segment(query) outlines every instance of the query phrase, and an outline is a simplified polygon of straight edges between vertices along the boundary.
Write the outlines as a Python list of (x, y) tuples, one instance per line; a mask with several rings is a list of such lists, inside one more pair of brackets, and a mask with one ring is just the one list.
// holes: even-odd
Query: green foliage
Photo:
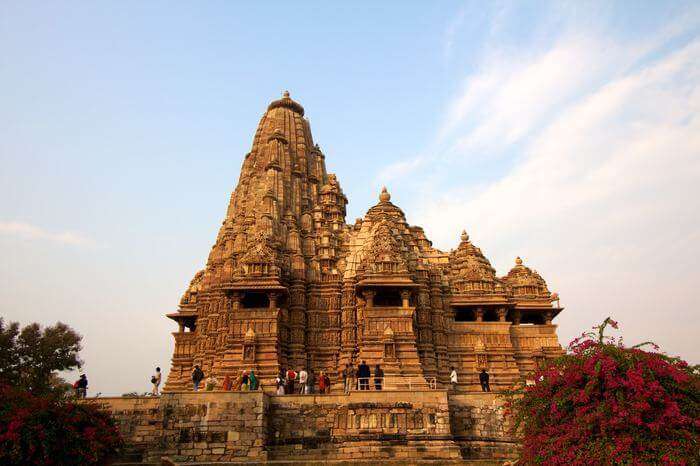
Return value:
[(20, 330), (18, 322), (11, 322), (7, 324), (0, 317), (0, 378), (3, 382), (16, 387), (20, 387), (36, 395), (43, 395), (57, 390), (65, 390), (65, 385), (56, 377), (55, 372), (73, 369), (82, 365), (77, 353), (81, 350), (81, 343), (82, 337), (67, 325), (60, 322), (53, 326), (43, 328), (37, 323), (30, 324)]

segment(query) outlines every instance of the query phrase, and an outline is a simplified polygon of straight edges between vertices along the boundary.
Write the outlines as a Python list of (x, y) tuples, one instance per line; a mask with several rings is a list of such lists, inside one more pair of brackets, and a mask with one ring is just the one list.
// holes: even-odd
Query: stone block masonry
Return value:
[(493, 394), (467, 393), (453, 396), (442, 390), (427, 391), (353, 392), (348, 395), (298, 395), (276, 396), (261, 392), (170, 392), (161, 397), (117, 398), (103, 398), (96, 401), (114, 416), (127, 445), (123, 461), (140, 462), (157, 462), (164, 455), (178, 462), (261, 462), (290, 459), (311, 461), (326, 460), (446, 460), (514, 457), (517, 447), (515, 439), (509, 437), (503, 416), (502, 401)]

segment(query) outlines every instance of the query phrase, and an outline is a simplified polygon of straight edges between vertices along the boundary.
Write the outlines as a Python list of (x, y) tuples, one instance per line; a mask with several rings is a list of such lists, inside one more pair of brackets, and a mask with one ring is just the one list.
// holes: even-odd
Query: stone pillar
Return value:
[(306, 346), (306, 292), (304, 280), (294, 279), (289, 289), (289, 314), (291, 339), (289, 343), (289, 358), (288, 363), (295, 367), (305, 367), (307, 363)]
[(371, 290), (364, 290), (363, 292), (363, 296), (366, 302), (366, 308), (373, 308), (373, 299), (376, 293), (375, 291)]
[(410, 297), (411, 293), (410, 290), (402, 290), (401, 293), (402, 302), (402, 306), (403, 308), (407, 308), (409, 307)]
[(482, 322), (484, 313), (483, 308), (479, 307), (475, 309), (475, 318), (476, 322)]
[(356, 303), (356, 299), (354, 283), (350, 278), (343, 281), (342, 297), (341, 318), (341, 354), (339, 360), (339, 371), (346, 363), (350, 362), (355, 350), (357, 343), (357, 336), (356, 332), (357, 324), (356, 304), (359, 308), (360, 303)]
[(521, 311), (519, 310), (514, 310), (513, 315), (513, 324), (516, 325), (520, 325), (521, 319)]
[(185, 330), (183, 329), (185, 328), (184, 321), (180, 320), (178, 320), (178, 328), (179, 333), (184, 333)]
[(268, 294), (269, 302), (269, 309), (272, 311), (276, 310), (277, 306), (278, 293), (274, 292), (272, 292)]

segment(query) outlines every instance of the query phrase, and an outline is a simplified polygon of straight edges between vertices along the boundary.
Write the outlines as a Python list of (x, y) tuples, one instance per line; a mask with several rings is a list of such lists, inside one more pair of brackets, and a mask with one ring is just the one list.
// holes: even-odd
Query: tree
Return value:
[(648, 342), (626, 348), (621, 340), (605, 336), (606, 326), (617, 328), (617, 323), (609, 318), (593, 332), (585, 333), (570, 344), (568, 353), (537, 370), (534, 385), (523, 387), (510, 393), (509, 410), (515, 417), (515, 429), (522, 435), (523, 445), (521, 461), (526, 464), (578, 465), (621, 464), (700, 464), (699, 436), (700, 428), (700, 375), (697, 367), (690, 367), (684, 361), (641, 348), (654, 343)]
[(13, 386), (20, 387), (37, 395), (49, 393), (56, 387), (56, 372), (80, 367), (82, 363), (78, 355), (81, 348), (82, 337), (67, 325), (60, 322), (53, 326), (42, 328), (39, 324), (35, 323), (26, 326), (20, 332), (18, 323), (10, 322), (8, 326), (0, 317), (0, 379)]

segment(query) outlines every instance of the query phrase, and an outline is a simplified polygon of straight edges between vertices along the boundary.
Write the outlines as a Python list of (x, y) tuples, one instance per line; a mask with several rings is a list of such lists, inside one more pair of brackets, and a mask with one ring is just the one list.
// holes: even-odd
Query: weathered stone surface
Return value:
[[(153, 462), (165, 455), (179, 462), (298, 460), (396, 459), (407, 458), (426, 460), (452, 460), (464, 458), (508, 458), (514, 455), (518, 444), (509, 435), (503, 417), (502, 401), (492, 394), (472, 394), (450, 395), (444, 390), (431, 391), (354, 392), (349, 395), (303, 396), (271, 396), (262, 392), (248, 392), (167, 393), (160, 398), (104, 398), (97, 401), (116, 418), (132, 459), (136, 451), (143, 462)], [(246, 417), (259, 406), (264, 407), (263, 419)], [(207, 411), (203, 417), (195, 413)]]

